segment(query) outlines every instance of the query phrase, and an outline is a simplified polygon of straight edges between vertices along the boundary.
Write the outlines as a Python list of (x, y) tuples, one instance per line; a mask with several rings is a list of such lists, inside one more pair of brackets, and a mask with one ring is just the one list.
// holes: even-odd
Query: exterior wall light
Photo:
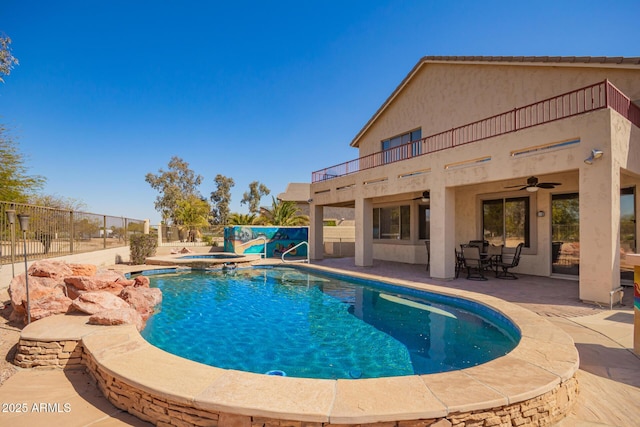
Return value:
[(603, 156), (603, 151), (598, 149), (593, 149), (591, 152), (590, 156), (584, 160), (584, 164), (592, 165), (594, 160), (599, 159)]
[(430, 192), (428, 191), (424, 191), (422, 195), (421, 201), (424, 203), (426, 203), (430, 202)]

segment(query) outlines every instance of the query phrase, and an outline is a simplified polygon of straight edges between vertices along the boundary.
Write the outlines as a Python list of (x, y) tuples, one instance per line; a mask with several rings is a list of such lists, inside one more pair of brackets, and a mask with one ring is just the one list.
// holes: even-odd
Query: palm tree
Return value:
[(299, 209), (293, 201), (286, 201), (278, 200), (272, 196), (272, 208), (261, 208), (260, 216), (256, 221), (264, 225), (285, 226), (290, 226), (309, 225), (309, 217), (300, 213)]
[(254, 214), (250, 214), (232, 213), (229, 217), (228, 221), (228, 225), (252, 225), (256, 224), (256, 221), (258, 217)]

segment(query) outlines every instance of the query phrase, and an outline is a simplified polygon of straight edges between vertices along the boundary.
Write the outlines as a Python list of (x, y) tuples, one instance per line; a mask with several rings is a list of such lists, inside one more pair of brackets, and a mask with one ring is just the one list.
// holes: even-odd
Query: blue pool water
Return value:
[(213, 366), (259, 373), (312, 378), (366, 378), (435, 373), (471, 367), (504, 355), (513, 349), (519, 340), (519, 333), (516, 327), (499, 313), (471, 301), (406, 289), (383, 283), (308, 272), (304, 269), (278, 267), (241, 269), (229, 273), (200, 271), (150, 276), (151, 284), (163, 291), (163, 301), (159, 312), (150, 318), (142, 334), (150, 343), (171, 353)]

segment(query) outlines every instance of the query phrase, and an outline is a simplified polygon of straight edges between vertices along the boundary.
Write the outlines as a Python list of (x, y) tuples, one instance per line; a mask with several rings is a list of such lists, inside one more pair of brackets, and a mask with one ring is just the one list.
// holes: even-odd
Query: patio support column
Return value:
[(323, 231), (323, 206), (321, 205), (310, 204), (310, 217), (309, 240), (309, 253), (310, 259), (317, 260), (322, 260), (324, 254)]
[(620, 248), (619, 237), (620, 215), (620, 182), (619, 169), (611, 157), (610, 152), (605, 151), (604, 156), (590, 165), (581, 165), (579, 174), (580, 198), (579, 202), (580, 232), (580, 281), (579, 298), (584, 301), (609, 304), (610, 292), (620, 286)]
[(450, 279), (455, 277), (455, 262), (454, 249), (456, 244), (455, 233), (455, 188), (436, 188), (432, 187), (430, 191), (430, 196), (431, 200), (430, 205), (430, 249), (431, 255), (430, 274), (432, 278), (443, 279)]
[(355, 203), (355, 266), (373, 266), (373, 204), (371, 199), (356, 198)]

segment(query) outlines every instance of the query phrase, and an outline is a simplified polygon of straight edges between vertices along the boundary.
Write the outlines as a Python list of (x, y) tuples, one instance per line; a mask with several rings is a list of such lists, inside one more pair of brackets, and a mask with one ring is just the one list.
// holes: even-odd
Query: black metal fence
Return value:
[[(145, 229), (145, 221), (135, 219), (59, 209), (9, 202), (0, 202), (0, 264), (8, 264), (23, 260), (25, 252), (28, 260), (62, 256), (128, 245), (129, 235), (137, 233), (143, 233)], [(23, 224), (25, 216), (28, 216), (27, 224)]]

